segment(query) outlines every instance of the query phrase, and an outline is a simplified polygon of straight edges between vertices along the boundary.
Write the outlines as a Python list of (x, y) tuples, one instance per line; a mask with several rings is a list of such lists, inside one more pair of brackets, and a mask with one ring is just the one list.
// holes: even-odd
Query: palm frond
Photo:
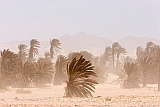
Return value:
[(68, 57), (69, 61), (71, 62), (74, 58), (79, 59), (82, 54), (78, 52), (73, 52), (69, 53), (67, 57)]
[(54, 82), (53, 84), (55, 85), (58, 85), (62, 84), (67, 77), (66, 68), (68, 61), (67, 57), (63, 56), (64, 55), (59, 55), (57, 58), (55, 65), (56, 73), (55, 71)]
[(1, 53), (2, 60), (5, 59), (9, 59), (15, 54), (8, 49), (6, 50), (5, 48)]
[(143, 72), (147, 72), (152, 69), (155, 68), (155, 60), (150, 57), (146, 56), (144, 57), (140, 57), (142, 58), (138, 59), (138, 62), (140, 66), (143, 70)]
[(85, 58), (84, 59), (82, 55), (78, 60), (75, 58), (70, 62), (71, 63), (67, 65), (67, 76), (68, 74), (67, 86), (65, 92), (66, 97), (92, 97), (91, 91), (95, 92), (94, 91), (94, 85), (97, 84), (99, 84), (94, 80), (90, 79), (90, 77), (95, 76), (97, 75), (93, 72), (94, 68), (91, 63), (90, 61), (86, 61)]
[(51, 81), (53, 78), (53, 63), (49, 60), (45, 60), (41, 59), (43, 60), (39, 59), (38, 61), (33, 64), (35, 65), (37, 70), (36, 75), (36, 85), (39, 85), (43, 83), (47, 83), (51, 82)]
[(32, 57), (38, 54), (38, 48), (40, 48), (40, 41), (39, 43), (36, 39), (32, 39), (30, 42), (29, 56), (30, 59), (34, 58)]
[(25, 61), (20, 61), (16, 62), (16, 63), (15, 67), (12, 67), (12, 70), (15, 71), (11, 76), (12, 77), (12, 81), (9, 83), (12, 83), (12, 86), (17, 87), (27, 87), (31, 82), (30, 74), (31, 75), (33, 75), (36, 71), (34, 64), (31, 62), (27, 61), (23, 62)]
[(12, 53), (9, 49), (6, 50), (5, 48), (1, 53), (1, 71), (2, 75), (5, 74), (11, 73), (15, 70), (16, 64), (16, 60), (17, 62), (18, 58), (16, 54), (15, 55), (13, 51)]
[(123, 75), (120, 76), (118, 80), (120, 81), (122, 89), (123, 88), (140, 88), (142, 84), (142, 76), (140, 71), (139, 73), (139, 68), (137, 64), (138, 63), (132, 62), (125, 62), (122, 66)]
[(51, 44), (50, 51), (50, 58), (53, 59), (53, 55), (57, 55), (55, 54), (60, 53), (60, 51), (61, 47), (60, 49), (61, 44), (58, 39), (54, 39), (50, 40), (50, 46)]
[(50, 53), (49, 52), (45, 52), (44, 54), (45, 58), (50, 58)]
[(20, 44), (18, 47), (19, 51), (18, 54), (21, 61), (24, 61), (25, 60), (27, 55), (26, 51), (27, 49), (26, 50), (27, 46), (23, 44)]

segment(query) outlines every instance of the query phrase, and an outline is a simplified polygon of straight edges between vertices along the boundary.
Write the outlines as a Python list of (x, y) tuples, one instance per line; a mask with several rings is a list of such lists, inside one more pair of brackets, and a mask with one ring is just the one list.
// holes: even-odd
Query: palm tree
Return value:
[(113, 72), (114, 75), (115, 71), (115, 59), (116, 51), (115, 50), (119, 47), (119, 43), (118, 42), (114, 42), (112, 45), (112, 60)]
[(119, 60), (120, 55), (126, 53), (126, 49), (122, 48), (120, 44), (118, 42), (114, 42), (112, 45), (112, 61), (113, 65), (112, 63), (113, 67), (113, 73), (115, 73), (115, 55), (117, 60), (116, 63), (116, 71), (117, 73)]
[(40, 41), (39, 43), (36, 39), (32, 39), (30, 42), (29, 56), (29, 60), (32, 60), (34, 56), (38, 54), (38, 48), (40, 48)]
[(94, 85), (98, 83), (94, 80), (90, 79), (91, 76), (96, 76), (96, 73), (93, 72), (94, 68), (90, 62), (91, 61), (86, 61), (85, 58), (84, 59), (82, 55), (78, 60), (75, 57), (67, 66), (67, 77), (68, 75), (67, 85), (65, 91), (65, 96), (68, 97), (92, 97), (91, 91), (94, 92), (93, 88), (94, 89), (95, 88)]
[(121, 82), (122, 89), (123, 88), (140, 88), (141, 86), (142, 80), (139, 70), (137, 63), (133, 62), (127, 62), (129, 61), (125, 62), (124, 63), (122, 66), (122, 70), (124, 74), (119, 77), (119, 79)]
[(50, 58), (53, 59), (53, 56), (58, 53), (59, 53), (61, 48), (60, 47), (61, 44), (58, 39), (54, 39), (50, 40), (50, 47), (51, 45), (50, 50)]
[(78, 59), (83, 55), (84, 58), (92, 62), (93, 62), (93, 54), (86, 51), (76, 51), (78, 52), (73, 52), (69, 53), (67, 57), (68, 57), (69, 62), (70, 62), (76, 57)]
[(52, 84), (56, 85), (60, 85), (67, 79), (66, 68), (68, 61), (67, 57), (63, 56), (64, 55), (59, 55), (57, 58), (57, 60), (55, 64), (55, 68), (56, 70), (54, 78), (54, 83)]
[(53, 79), (53, 75), (54, 73), (53, 72), (54, 68), (53, 67), (53, 63), (49, 60), (42, 59), (38, 59), (38, 61), (33, 64), (36, 66), (36, 86), (38, 86), (43, 85), (47, 83), (51, 83)]
[(98, 68), (99, 64), (100, 57), (99, 56), (95, 56), (94, 55), (93, 60), (94, 69)]
[(142, 47), (140, 45), (138, 48), (137, 46), (136, 53), (137, 59), (138, 59), (143, 56), (145, 55), (145, 53)]
[(0, 72), (1, 76), (3, 75), (3, 71), (5, 71), (10, 67), (7, 67), (11, 65), (8, 65), (9, 61), (13, 58), (14, 55), (15, 54), (8, 49), (6, 50), (5, 48), (1, 53), (1, 74)]
[(132, 58), (128, 56), (126, 57), (122, 56), (121, 59), (121, 63), (123, 64), (127, 62), (135, 62), (135, 59), (132, 59)]
[[(94, 69), (95, 67), (94, 71), (97, 75), (98, 77), (95, 78), (98, 83), (102, 83), (106, 82), (107, 76), (107, 72), (108, 68), (106, 67), (108, 67), (106, 63), (106, 59), (102, 57), (104, 56), (102, 54), (101, 56), (94, 59), (94, 60), (98, 60), (97, 61), (97, 63), (93, 63), (97, 65), (94, 65)], [(97, 58), (98, 58), (99, 59), (97, 59)]]
[(87, 60), (91, 61), (92, 64), (93, 60), (93, 54), (87, 51), (81, 51), (78, 53), (82, 54), (79, 56), (83, 55), (83, 57)]
[(116, 54), (117, 52), (117, 56), (116, 67), (116, 72), (118, 72), (119, 66), (119, 59), (121, 54), (125, 54), (126, 53), (126, 49), (125, 49), (120, 46), (117, 50)]
[(108, 72), (110, 68), (109, 67), (109, 66), (111, 62), (111, 55), (112, 55), (111, 51), (111, 47), (109, 46), (108, 45), (105, 49), (104, 53), (99, 56), (93, 57), (92, 60), (94, 67), (94, 71), (97, 75), (98, 77), (95, 78), (98, 83), (104, 83), (106, 81), (107, 77), (107, 70)]
[(77, 52), (72, 52), (68, 54), (67, 57), (70, 63), (74, 58), (80, 59), (79, 58), (83, 55), (81, 53)]
[(27, 46), (23, 44), (21, 44), (18, 46), (19, 52), (18, 53), (20, 62), (21, 61), (25, 61), (27, 55), (26, 50)]
[(46, 52), (44, 53), (45, 59), (50, 59), (50, 53), (49, 52)]
[(16, 82), (12, 84), (16, 86), (14, 87), (23, 87), (23, 88), (28, 86), (31, 82), (33, 80), (33, 76), (36, 72), (36, 68), (33, 62), (29, 61), (24, 61), (26, 62), (20, 61), (20, 62), (17, 67), (16, 70), (17, 75), (15, 75), (14, 81)]
[(111, 56), (112, 54), (111, 50), (112, 50), (110, 46), (109, 46), (105, 48), (105, 51), (103, 55), (102, 54), (104, 61), (105, 59), (105, 64), (108, 60), (110, 63), (111, 60)]
[(109, 65), (111, 62), (111, 57), (112, 53), (111, 52), (111, 47), (109, 46), (108, 45), (105, 49), (104, 53), (99, 56), (101, 57), (94, 57), (93, 59), (93, 63), (95, 70), (94, 68), (94, 73), (95, 71), (98, 77), (97, 76), (96, 80), (98, 83), (102, 83), (106, 82), (107, 76), (107, 70), (109, 70)]
[(11, 74), (15, 71), (17, 58), (16, 59), (17, 56), (12, 52), (8, 49), (6, 50), (5, 48), (1, 53), (1, 61), (0, 65), (1, 65), (0, 73), (0, 77), (1, 81), (0, 86), (4, 86), (4, 83), (6, 86), (5, 82), (6, 84), (8, 80), (9, 81), (10, 74)]
[(160, 91), (160, 47), (158, 45), (157, 49), (158, 53), (158, 56), (157, 54), (159, 61), (158, 59), (158, 64), (159, 74), (158, 87), (158, 91)]
[(154, 54), (155, 62), (157, 66), (159, 75), (158, 76), (158, 91), (160, 91), (160, 46), (156, 45), (154, 50)]
[(143, 87), (147, 86), (146, 85), (146, 76), (149, 71), (155, 68), (155, 63), (154, 59), (150, 58), (152, 57), (144, 56), (146, 57), (140, 57), (142, 58), (138, 59), (139, 66), (141, 67), (143, 74)]
[(145, 51), (146, 55), (150, 55), (148, 54), (152, 53), (152, 50), (154, 46), (155, 46), (153, 42), (147, 42), (146, 45)]
[[(0, 79), (2, 75), (1, 76), (1, 72), (2, 66), (1, 68), (2, 62), (2, 58), (0, 56)], [(1, 54), (1, 50), (0, 52)]]

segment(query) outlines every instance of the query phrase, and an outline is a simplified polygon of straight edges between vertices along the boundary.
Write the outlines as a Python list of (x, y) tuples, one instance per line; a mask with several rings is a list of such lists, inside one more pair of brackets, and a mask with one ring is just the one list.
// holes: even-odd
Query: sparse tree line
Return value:
[[(33, 38), (30, 42), (29, 50), (27, 50), (27, 46), (25, 44), (21, 44), (18, 46), (19, 52), (15, 53), (8, 49), (4, 49), (1, 53), (0, 64), (0, 89), (7, 87), (5, 86), (10, 86), (19, 88), (32, 87), (40, 87), (47, 86), (47, 84), (60, 85), (66, 82), (67, 86), (65, 88), (65, 97), (76, 97), (74, 96), (82, 97), (90, 97), (92, 96), (91, 92), (94, 92), (95, 85), (99, 83), (105, 83), (107, 77), (107, 73), (112, 73), (119, 76), (119, 79), (116, 81), (121, 83), (122, 88), (138, 88), (145, 87), (147, 83), (156, 83), (156, 85), (159, 81), (160, 59), (160, 47), (151, 42), (147, 42), (145, 50), (141, 47), (137, 47), (136, 55), (137, 55), (136, 59), (133, 59), (128, 56), (127, 55), (126, 49), (121, 46), (118, 42), (113, 43), (112, 46), (107, 46), (104, 51), (104, 53), (99, 56), (94, 56), (93, 54), (86, 51), (72, 52), (65, 56), (60, 54), (61, 47), (61, 43), (58, 39), (54, 39), (50, 40), (50, 48), (49, 52), (44, 53), (44, 57), (42, 58), (35, 59), (35, 56), (39, 53), (38, 50), (40, 47), (40, 42)], [(160, 83), (158, 89), (160, 92)], [(52, 59), (56, 59), (55, 63)]]
[(129, 57), (124, 58), (124, 60), (122, 62), (122, 68), (123, 74), (120, 74), (120, 76), (119, 80), (121, 80), (122, 86), (124, 88), (136, 88), (145, 87), (147, 83), (151, 83), (158, 84), (158, 91), (160, 91), (160, 47), (151, 42), (147, 42), (146, 45), (147, 46), (143, 49), (141, 46), (137, 47), (136, 56), (137, 56), (136, 59), (133, 59)]

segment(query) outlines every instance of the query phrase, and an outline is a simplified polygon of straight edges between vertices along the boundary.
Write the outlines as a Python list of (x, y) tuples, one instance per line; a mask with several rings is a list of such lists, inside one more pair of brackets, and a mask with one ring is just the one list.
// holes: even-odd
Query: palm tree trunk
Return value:
[(2, 76), (2, 59), (0, 57), (0, 79)]
[(113, 54), (112, 58), (113, 70), (113, 75), (114, 73), (114, 56)]
[(22, 61), (23, 61), (23, 57), (22, 52), (21, 50), (19, 53), (19, 60)]
[(116, 74), (118, 73), (118, 69), (119, 65), (118, 67), (119, 63), (119, 54), (117, 54), (117, 58), (116, 65)]
[(51, 46), (50, 49), (50, 58), (53, 59), (53, 53), (54, 55), (53, 50), (53, 46)]
[(143, 71), (143, 87), (146, 87), (146, 73), (147, 72)]
[(113, 75), (115, 73), (114, 70), (114, 53), (112, 53), (112, 64), (113, 68), (112, 66), (113, 70)]
[(160, 64), (158, 65), (159, 67), (159, 72), (158, 85), (158, 91), (160, 91)]
[(30, 47), (29, 54), (29, 59), (33, 59), (33, 47)]

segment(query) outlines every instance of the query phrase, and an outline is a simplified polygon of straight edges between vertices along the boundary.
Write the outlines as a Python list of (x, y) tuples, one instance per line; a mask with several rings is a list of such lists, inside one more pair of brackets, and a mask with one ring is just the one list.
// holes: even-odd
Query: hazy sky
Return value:
[(0, 42), (5, 42), (17, 40), (28, 40), (33, 38), (37, 38), (39, 40), (48, 40), (51, 38), (56, 38), (65, 34), (75, 35), (77, 33), (81, 31), (98, 36), (103, 37), (110, 39), (118, 39), (122, 38), (126, 36), (143, 37), (145, 36), (160, 39), (160, 0), (0, 0)]

